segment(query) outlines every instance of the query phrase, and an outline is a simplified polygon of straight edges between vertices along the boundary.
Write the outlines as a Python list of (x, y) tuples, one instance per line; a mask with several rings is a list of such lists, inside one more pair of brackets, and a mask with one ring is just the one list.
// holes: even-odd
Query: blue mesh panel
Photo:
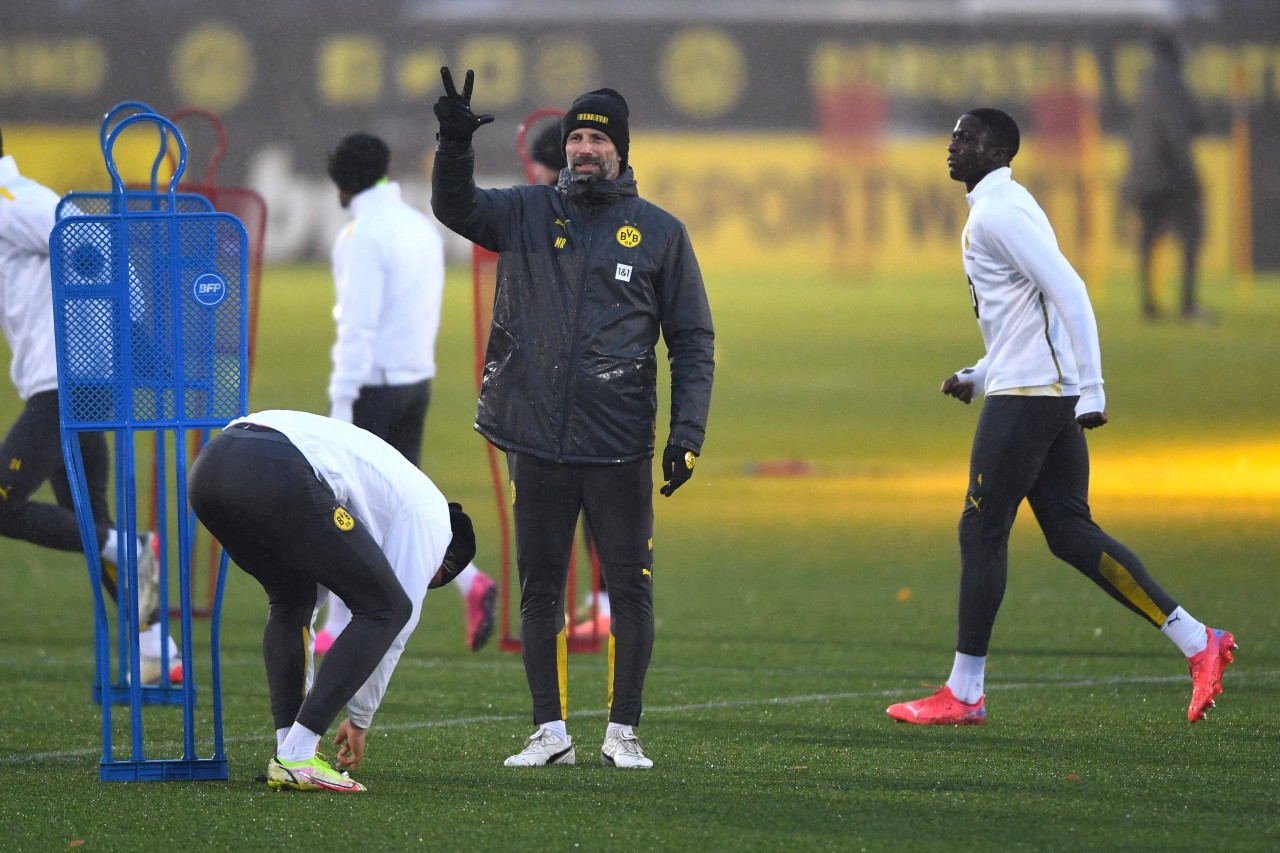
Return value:
[[(56, 219), (74, 215), (85, 215), (96, 216), (117, 213), (122, 196), (116, 193), (94, 192), (72, 192), (60, 199), (56, 212)], [(123, 193), (124, 204), (127, 212), (167, 212), (170, 206), (169, 195), (164, 193), (154, 194), (148, 191), (128, 190)], [(212, 212), (214, 208), (210, 200), (204, 196), (193, 193), (176, 193), (172, 204), (177, 213), (189, 213)]]
[(59, 221), (50, 240), (63, 418), (68, 428), (220, 426), (244, 413), (247, 396), (247, 239), (241, 222), (226, 214), (204, 212), (179, 214), (127, 213), (120, 215), (72, 215)]

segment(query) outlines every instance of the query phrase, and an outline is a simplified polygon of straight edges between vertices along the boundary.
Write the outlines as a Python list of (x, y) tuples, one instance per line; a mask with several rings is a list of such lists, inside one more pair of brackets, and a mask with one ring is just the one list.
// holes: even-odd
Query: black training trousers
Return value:
[[(50, 390), (32, 395), (0, 444), (0, 535), (63, 551), (83, 552), (83, 546), (61, 446), (58, 391)], [(88, 493), (99, 549), (105, 545), (108, 531), (113, 525), (107, 494), (110, 462), (105, 434), (81, 432), (79, 440)], [(113, 559), (102, 563), (102, 582), (111, 597), (116, 598), (116, 565)], [(50, 483), (56, 504), (34, 502), (29, 499), (46, 480)]]
[[(190, 473), (189, 498), (196, 515), (241, 569), (256, 579), (267, 593), (270, 609), (263, 637), (263, 651), (275, 729), (290, 726), (295, 720), (315, 732), (324, 733), (353, 694), (364, 684), (411, 616), (412, 604), (379, 546), (360, 522), (354, 521), (300, 451), (277, 431), (237, 424), (211, 440), (201, 451)], [(352, 620), (331, 647), (309, 693), (305, 693), (309, 648), (308, 637), (317, 597), (317, 583), (340, 597), (352, 611)]]
[[(83, 547), (61, 446), (58, 391), (52, 390), (32, 395), (0, 444), (0, 535), (59, 550), (81, 552)], [(91, 506), (100, 547), (104, 544), (107, 532), (112, 523), (107, 497), (107, 490), (110, 460), (105, 435), (101, 433), (80, 433), (79, 438)], [(28, 500), (46, 480), (51, 486), (57, 505), (33, 502)]]
[(362, 386), (353, 405), (353, 424), (368, 431), (381, 438), (396, 449), (415, 466), (419, 466), (425, 421), (430, 401), (431, 379), (416, 383), (399, 385)]
[(600, 465), (561, 464), (510, 451), (507, 456), (515, 520), (518, 571), (521, 587), (521, 642), (526, 675), (531, 691), (535, 725), (567, 718), (567, 672), (564, 597), (574, 532), (580, 510), (588, 519), (611, 600), (608, 701), (610, 722), (637, 725), (641, 714), (643, 685), (655, 642), (652, 581), (653, 554), (652, 460)]
[(1039, 397), (998, 395), (986, 397), (972, 446), (968, 492), (959, 527), (961, 563), (957, 652), (985, 657), (1007, 581), (1008, 539), (1019, 506), (1026, 497), (1054, 556), (1068, 563), (1130, 609), (1159, 627), (1177, 604), (1150, 576), (1138, 556), (1100, 529), (1092, 519), (1088, 502), (1089, 466), (1086, 438), (1075, 420), (1076, 397)]

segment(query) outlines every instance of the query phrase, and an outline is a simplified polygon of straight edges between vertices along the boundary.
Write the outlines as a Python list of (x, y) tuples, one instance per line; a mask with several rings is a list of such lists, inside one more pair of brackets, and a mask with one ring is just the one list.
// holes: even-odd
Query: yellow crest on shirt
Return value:
[(343, 531), (349, 531), (353, 529), (355, 525), (355, 520), (346, 509), (340, 506), (334, 509), (333, 519), (336, 527)]
[(963, 248), (966, 252), (970, 249), (970, 245), (969, 232), (967, 226), (963, 231), (962, 242)]
[(641, 232), (635, 227), (631, 225), (624, 225), (617, 231), (616, 236), (617, 241), (623, 246), (629, 248), (633, 248), (641, 243), (642, 237)]

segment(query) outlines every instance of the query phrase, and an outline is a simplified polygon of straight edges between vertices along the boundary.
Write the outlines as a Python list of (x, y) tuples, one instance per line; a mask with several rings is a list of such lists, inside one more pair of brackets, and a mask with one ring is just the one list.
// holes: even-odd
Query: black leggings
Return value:
[[(201, 451), (190, 473), (189, 498), (196, 515), (237, 564), (263, 586), (271, 606), (263, 637), (263, 654), (276, 729), (290, 726), (295, 721), (323, 735), (345, 704), (366, 681), (412, 615), (412, 604), (377, 543), (359, 521), (354, 522), (299, 450), (277, 431), (254, 431), (236, 425), (214, 438)], [(309, 693), (304, 695), (309, 662), (307, 641), (317, 597), (317, 583), (340, 597), (352, 611), (352, 620), (330, 649)]]
[(1089, 461), (1085, 436), (1075, 420), (1076, 397), (1033, 397), (998, 395), (986, 397), (977, 427), (971, 454), (969, 488), (959, 526), (962, 569), (960, 578), (958, 652), (985, 657), (1007, 581), (1009, 536), (1019, 505), (1027, 498), (1052, 553), (1081, 572), (1119, 602), (1159, 627), (1177, 604), (1150, 576), (1138, 556), (1100, 529), (1092, 519), (1088, 501)]

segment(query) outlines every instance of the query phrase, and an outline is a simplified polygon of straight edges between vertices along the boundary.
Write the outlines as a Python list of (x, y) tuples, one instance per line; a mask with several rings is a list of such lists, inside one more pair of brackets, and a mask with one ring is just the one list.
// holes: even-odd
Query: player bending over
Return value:
[[(426, 590), (449, 583), (474, 557), (475, 542), (470, 520), (458, 504), (449, 504), (430, 479), (386, 442), (352, 424), (308, 413), (275, 410), (256, 413), (234, 421), (202, 449), (192, 469), (188, 495), (195, 513), (239, 567), (262, 584), (271, 606), (263, 637), (263, 653), (278, 745), (266, 772), (269, 786), (281, 790), (360, 792), (366, 788), (339, 771), (358, 767), (364, 756), (366, 734), (408, 638), (418, 623)], [(353, 618), (326, 655), (324, 665), (313, 677), (309, 635), (320, 586), (349, 604)], [(339, 747), (337, 771), (316, 753), (319, 741), (345, 704), (347, 713), (332, 742)]]

